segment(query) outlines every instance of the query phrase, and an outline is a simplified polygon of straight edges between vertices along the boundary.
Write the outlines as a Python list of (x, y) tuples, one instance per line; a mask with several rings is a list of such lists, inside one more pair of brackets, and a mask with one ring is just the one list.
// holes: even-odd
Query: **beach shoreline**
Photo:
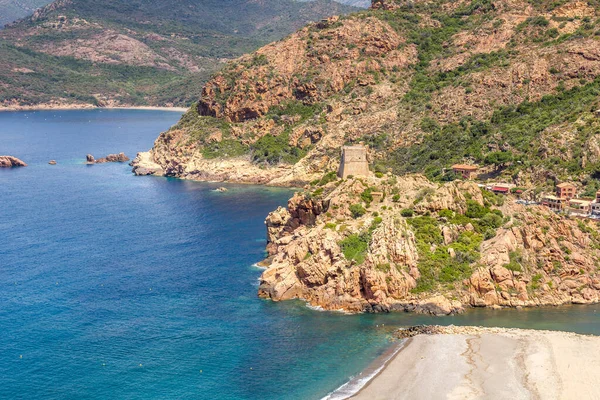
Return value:
[(0, 107), (0, 112), (14, 112), (37, 111), (59, 111), (82, 110), (137, 110), (160, 111), (185, 112), (189, 110), (189, 107), (166, 107), (144, 106), (129, 106), (117, 107), (113, 106), (109, 107), (98, 107), (87, 105), (73, 105), (47, 106), (40, 105), (36, 106), (24, 106), (4, 107)]
[(405, 339), (399, 350), (386, 360), (379, 358), (357, 377), (368, 375), (368, 371), (377, 371), (353, 393), (340, 392), (344, 385), (324, 399), (425, 399), (460, 398), (503, 398), (522, 399), (537, 398), (592, 399), (600, 398), (600, 337), (567, 332), (501, 328), (451, 327), (436, 327), (435, 334), (421, 334)]
[(365, 369), (322, 399), (323, 400), (340, 400), (352, 398), (359, 393), (375, 379), (376, 379), (379, 374), (405, 349), (412, 339), (411, 337), (403, 340), (393, 342), (386, 350), (372, 362)]

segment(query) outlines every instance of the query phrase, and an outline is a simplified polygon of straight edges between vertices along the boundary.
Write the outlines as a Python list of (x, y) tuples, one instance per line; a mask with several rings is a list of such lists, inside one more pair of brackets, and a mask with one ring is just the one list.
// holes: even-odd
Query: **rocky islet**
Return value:
[(0, 167), (5, 168), (20, 167), (24, 167), (28, 165), (23, 161), (13, 156), (0, 156)]
[(96, 160), (94, 156), (90, 154), (86, 155), (86, 163), (89, 164), (99, 164), (111, 162), (122, 162), (120, 163), (126, 162), (131, 160), (122, 152), (121, 153), (115, 154), (110, 154), (105, 157)]

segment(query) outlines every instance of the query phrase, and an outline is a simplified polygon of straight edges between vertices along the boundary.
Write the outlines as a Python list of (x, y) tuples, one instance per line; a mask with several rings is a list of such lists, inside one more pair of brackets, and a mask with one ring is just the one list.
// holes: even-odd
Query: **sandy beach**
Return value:
[(449, 327), (440, 329), (442, 334), (420, 335), (410, 338), (402, 350), (391, 359), (383, 370), (358, 393), (350, 398), (359, 400), (402, 399), (593, 399), (600, 399), (600, 337), (580, 335), (572, 333), (493, 328)]

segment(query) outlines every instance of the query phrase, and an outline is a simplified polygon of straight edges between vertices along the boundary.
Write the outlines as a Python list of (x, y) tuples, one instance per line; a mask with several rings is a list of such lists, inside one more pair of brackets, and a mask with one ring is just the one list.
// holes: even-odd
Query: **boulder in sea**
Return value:
[(21, 160), (15, 157), (11, 156), (0, 156), (0, 167), (4, 168), (19, 167), (23, 167), (27, 166), (27, 164)]
[(94, 159), (94, 157), (90, 154), (87, 155), (86, 158), (88, 164), (98, 164), (110, 162), (126, 162), (130, 160), (122, 151), (121, 153), (117, 154), (110, 154), (105, 157), (98, 159)]
[(107, 160), (110, 162), (125, 162), (130, 161), (130, 158), (126, 156), (122, 151), (121, 153), (117, 154), (111, 154), (107, 156)]
[(224, 187), (220, 187), (214, 190), (217, 192), (227, 192), (228, 190), (228, 189)]
[(50, 160), (48, 164), (52, 165), (56, 165), (58, 163), (54, 160)]

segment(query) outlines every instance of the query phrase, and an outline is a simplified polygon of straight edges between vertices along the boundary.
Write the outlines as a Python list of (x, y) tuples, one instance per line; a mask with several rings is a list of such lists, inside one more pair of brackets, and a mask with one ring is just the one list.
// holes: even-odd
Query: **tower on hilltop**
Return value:
[(369, 172), (369, 168), (367, 158), (367, 147), (360, 145), (354, 146), (342, 146), (341, 161), (338, 173), (338, 176), (345, 180), (349, 175), (355, 176), (368, 176)]

